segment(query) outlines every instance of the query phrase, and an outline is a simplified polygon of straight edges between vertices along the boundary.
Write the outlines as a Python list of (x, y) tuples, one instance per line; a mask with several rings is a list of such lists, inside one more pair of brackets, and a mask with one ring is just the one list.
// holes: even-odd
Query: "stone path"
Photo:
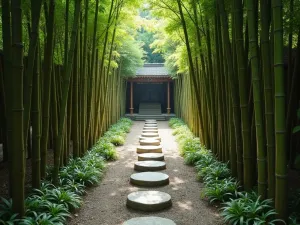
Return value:
[[(166, 209), (172, 206), (171, 196), (167, 193), (158, 191), (138, 191), (132, 193), (128, 195), (126, 205), (130, 208), (143, 211), (154, 212)], [(149, 187), (158, 187), (164, 184), (169, 184), (169, 177), (167, 174), (159, 173), (144, 172), (131, 175), (131, 183), (134, 184), (141, 185)], [(138, 171), (158, 171), (166, 169), (166, 163), (160, 160), (156, 161), (157, 160), (146, 161), (142, 160), (135, 163), (133, 168)], [(153, 137), (159, 137), (158, 133), (152, 132), (154, 133), (143, 133), (140, 135), (146, 139), (140, 139), (140, 145), (148, 145), (155, 146), (160, 145), (161, 140), (153, 139)], [(157, 223), (166, 224), (162, 221), (166, 218), (155, 217), (157, 218), (138, 217), (140, 218), (133, 218), (135, 219), (134, 223), (139, 222), (140, 224), (145, 223)], [(143, 128), (154, 127), (153, 130), (158, 130), (156, 121), (147, 121), (147, 119)], [(133, 224), (132, 219), (124, 223), (127, 224)], [(142, 153), (147, 156), (147, 155), (155, 153), (154, 149), (151, 153)], [(137, 152), (139, 152), (138, 149), (137, 147)], [(138, 156), (138, 160), (140, 159)]]
[[(149, 145), (143, 146), (140, 145), (140, 137), (144, 129), (145, 122), (135, 122), (124, 146), (117, 148), (121, 158), (118, 161), (110, 163), (105, 176), (102, 182), (99, 186), (88, 191), (87, 195), (84, 199), (84, 205), (74, 218), (68, 222), (72, 225), (176, 225), (201, 225), (220, 224), (220, 219), (216, 210), (200, 200), (200, 194), (202, 186), (196, 179), (194, 168), (184, 165), (183, 160), (179, 155), (177, 145), (167, 122), (158, 122), (157, 124), (158, 132), (161, 142), (159, 146), (153, 146)], [(155, 162), (165, 163), (166, 169), (154, 172), (144, 172), (134, 171), (135, 163), (150, 162)], [(151, 123), (151, 128), (156, 124)], [(159, 202), (163, 203), (159, 206), (157, 206)]]

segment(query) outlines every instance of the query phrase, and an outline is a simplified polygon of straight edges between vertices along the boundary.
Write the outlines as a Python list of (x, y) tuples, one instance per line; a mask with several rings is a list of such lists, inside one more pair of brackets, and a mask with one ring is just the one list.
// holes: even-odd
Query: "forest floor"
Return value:
[[(119, 161), (109, 163), (106, 173), (100, 185), (89, 190), (87, 195), (84, 198), (84, 203), (82, 207), (73, 217), (69, 222), (70, 225), (118, 225), (131, 218), (145, 216), (157, 216), (173, 220), (178, 225), (200, 225), (221, 224), (221, 220), (217, 210), (209, 205), (199, 197), (203, 187), (196, 179), (196, 174), (194, 168), (184, 164), (183, 159), (179, 154), (178, 148), (175, 139), (172, 135), (172, 131), (167, 122), (158, 122), (159, 135), (162, 139), (163, 152), (165, 155), (165, 161), (168, 168), (163, 172), (169, 175), (170, 181), (169, 185), (157, 188), (147, 188), (135, 187), (129, 183), (130, 175), (134, 172), (133, 168), (134, 164), (137, 160), (136, 148), (139, 144), (139, 139), (145, 122), (134, 122), (131, 131), (128, 135), (124, 146), (118, 147)], [(149, 189), (162, 191), (171, 194), (173, 204), (171, 208), (161, 211), (152, 213), (133, 210), (126, 208), (126, 201), (127, 195), (134, 191), (143, 190), (151, 190)]]

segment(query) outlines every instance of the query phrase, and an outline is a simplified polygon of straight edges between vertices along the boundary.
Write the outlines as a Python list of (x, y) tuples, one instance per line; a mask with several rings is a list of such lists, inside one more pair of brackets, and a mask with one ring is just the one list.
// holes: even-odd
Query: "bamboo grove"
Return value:
[[(125, 112), (126, 76), (131, 76), (135, 68), (142, 65), (142, 54), (141, 46), (131, 38), (137, 28), (131, 22), (135, 14), (129, 15), (128, 11), (137, 13), (138, 2), (122, 0), (74, 0), (1, 0), (1, 11), (1, 42), (3, 49), (1, 60), (0, 83), (0, 123), (1, 143), (3, 143), (3, 161), (8, 162), (9, 172), (9, 194), (12, 198), (14, 211), (24, 216), (24, 208), (25, 188), (39, 188), (42, 180), (46, 175), (48, 167), (53, 167), (52, 178), (54, 184), (58, 184), (58, 173), (61, 166), (65, 165), (71, 157), (75, 158), (83, 155), (108, 128), (112, 124), (116, 122)], [(25, 183), (25, 177), (30, 176), (31, 184)], [(126, 60), (131, 57), (131, 61)]]
[(299, 1), (265, 0), (218, 0), (212, 1), (178, 0), (174, 1), (160, 0), (155, 2), (151, 6), (156, 16), (164, 18), (167, 22), (165, 30), (157, 33), (157, 39), (153, 44), (156, 49), (164, 54), (167, 66), (175, 71), (179, 71), (179, 76), (174, 73), (175, 85), (175, 112), (177, 116), (183, 118), (205, 146), (213, 151), (221, 161), (229, 162), (232, 173), (237, 177), (245, 190), (257, 189), (262, 198), (271, 198), (275, 200), (275, 208), (280, 218), (286, 219), (288, 215), (287, 209), (288, 175), (289, 170), (293, 169), (299, 143), (299, 134), (292, 132), (297, 123), (297, 110), (299, 106), (299, 91), (296, 87), (299, 82), (300, 45), (299, 38), (300, 19), (299, 14)]

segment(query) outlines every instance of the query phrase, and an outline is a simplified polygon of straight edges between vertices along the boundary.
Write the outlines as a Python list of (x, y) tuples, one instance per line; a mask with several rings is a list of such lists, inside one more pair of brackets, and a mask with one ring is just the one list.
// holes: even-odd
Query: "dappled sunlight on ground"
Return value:
[[(153, 187), (149, 188), (139, 187), (130, 184), (130, 175), (138, 171), (134, 171), (134, 164), (137, 160), (137, 156), (136, 149), (139, 144), (139, 137), (143, 129), (144, 122), (135, 122), (130, 132), (127, 137), (125, 145), (118, 147), (119, 160), (115, 162), (109, 163), (107, 171), (101, 184), (97, 187), (90, 190), (84, 199), (85, 203), (81, 210), (78, 213), (78, 217), (72, 219), (69, 224), (74, 225), (120, 225), (125, 221), (133, 217), (146, 216), (157, 216), (172, 219), (178, 225), (213, 225), (218, 224), (219, 217), (216, 211), (200, 200), (200, 195), (202, 184), (197, 182), (194, 168), (184, 164), (182, 157), (180, 157), (175, 139), (172, 135), (172, 131), (168, 126), (168, 122), (164, 121), (158, 121), (158, 132), (162, 140), (161, 144), (163, 148), (167, 168), (159, 172), (168, 174), (170, 178), (170, 184), (157, 188)], [(171, 208), (156, 212), (151, 213), (133, 210), (126, 207), (126, 201), (128, 194), (138, 191), (144, 191), (146, 190), (166, 192), (171, 195), (173, 204)]]
[(175, 203), (183, 210), (192, 210), (193, 209), (192, 205), (193, 205), (191, 201), (179, 201)]

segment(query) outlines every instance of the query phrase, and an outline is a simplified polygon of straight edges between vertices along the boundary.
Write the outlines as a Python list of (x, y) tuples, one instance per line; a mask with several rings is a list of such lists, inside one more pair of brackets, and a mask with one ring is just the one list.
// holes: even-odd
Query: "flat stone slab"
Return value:
[(173, 221), (165, 218), (157, 217), (136, 217), (138, 218), (133, 218), (123, 223), (122, 225), (176, 225)]
[(143, 130), (157, 130), (158, 129), (157, 125), (156, 127), (148, 127), (144, 126)]
[(145, 128), (145, 125), (143, 129), (146, 130), (150, 130), (148, 129), (152, 130), (150, 129), (154, 130), (157, 130), (159, 128), (155, 127), (148, 127), (146, 126)]
[(164, 154), (160, 153), (141, 153), (143, 154), (138, 154), (138, 161), (164, 161)]
[(142, 172), (140, 173), (136, 173), (131, 175), (130, 179), (130, 183), (136, 185), (146, 187), (157, 187), (167, 185), (169, 184), (169, 176), (166, 174), (158, 172)]
[(145, 122), (157, 122), (157, 120), (153, 119), (147, 119), (149, 120), (145, 120)]
[(139, 210), (150, 212), (159, 211), (168, 208), (172, 206), (171, 196), (168, 194), (164, 192), (156, 191), (138, 191), (132, 193), (127, 196), (127, 201), (126, 203), (127, 207), (134, 209)]
[(149, 161), (141, 161), (135, 162), (134, 167), (135, 170), (138, 171), (158, 171), (166, 169), (166, 163), (161, 161), (155, 161), (151, 160)]
[(156, 124), (157, 126), (157, 122), (145, 122), (145, 124)]
[(157, 127), (157, 124), (145, 124), (144, 127)]
[(144, 137), (159, 137), (159, 134), (157, 133), (142, 133), (141, 136)]
[(156, 146), (141, 146), (137, 147), (137, 153), (162, 153), (162, 146), (160, 145)]
[(158, 127), (144, 127), (143, 130), (158, 130)]
[(161, 137), (141, 137), (140, 135), (139, 140), (151, 139), (158, 140), (161, 142)]
[(154, 145), (160, 145), (160, 141), (159, 140), (151, 139), (147, 139), (143, 140), (140, 140), (140, 145), (151, 145), (149, 146)]
[(158, 130), (156, 129), (143, 129), (143, 131), (141, 132), (146, 133), (158, 133)]

